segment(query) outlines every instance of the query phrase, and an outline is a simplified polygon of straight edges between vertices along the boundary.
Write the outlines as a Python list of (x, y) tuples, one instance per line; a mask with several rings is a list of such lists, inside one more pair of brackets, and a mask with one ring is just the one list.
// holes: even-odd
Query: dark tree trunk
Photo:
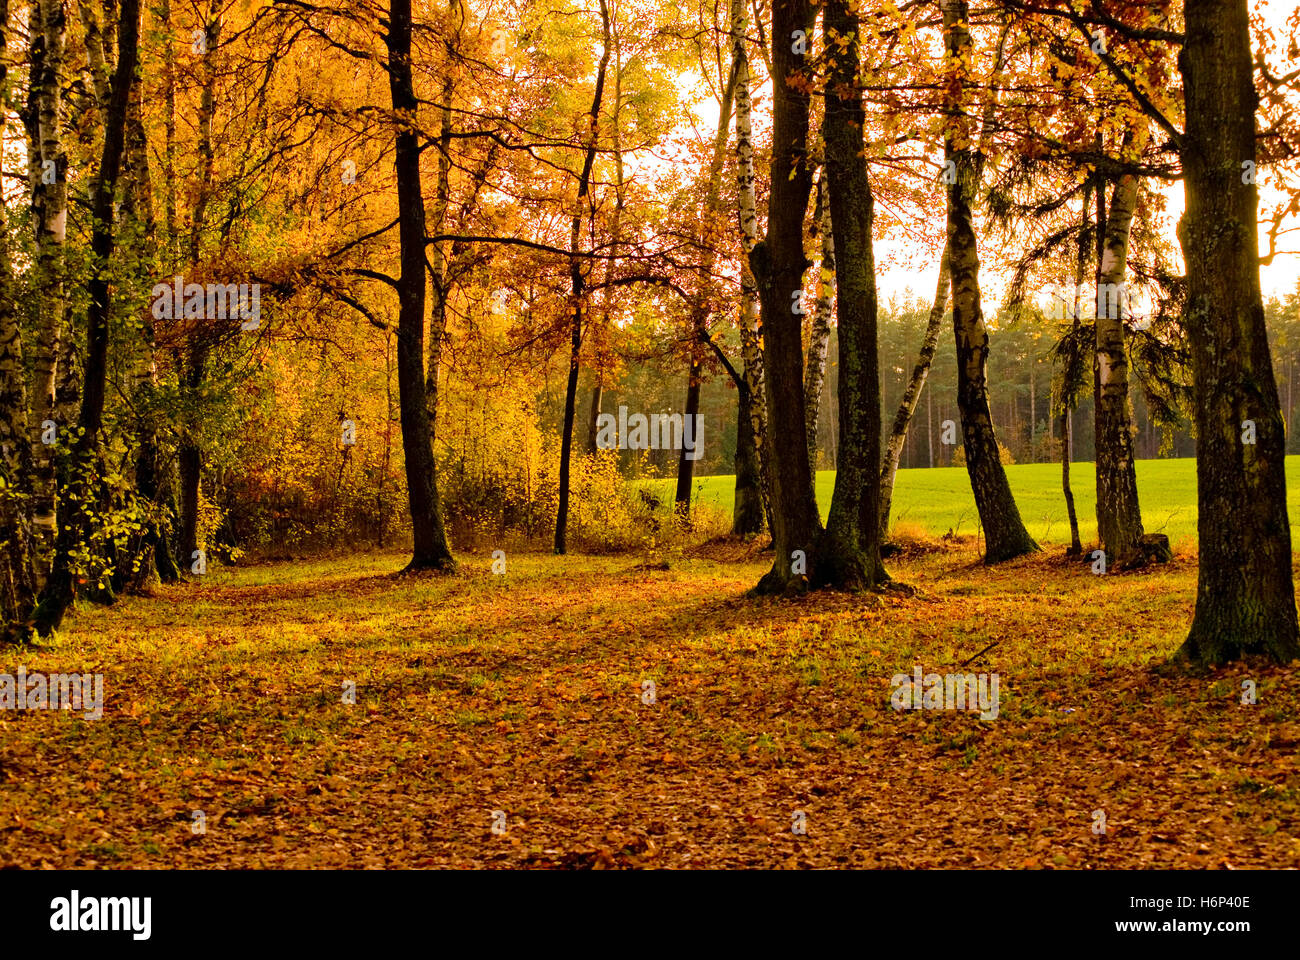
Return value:
[(60, 471), (60, 500), (72, 507), (59, 526), (54, 563), (33, 616), (35, 632), (43, 636), (58, 628), (74, 598), (72, 552), (90, 532), (98, 486), (96, 475), (96, 452), (103, 420), (108, 364), (110, 297), (109, 270), (115, 242), (114, 200), (121, 169), (128, 103), (137, 63), (139, 31), (139, 0), (122, 0), (118, 36), (118, 55), (105, 122), (105, 133), (98, 174), (94, 183), (92, 236), (93, 270), (88, 283), (87, 346), (78, 435), (66, 468)]
[(411, 62), (412, 27), (411, 0), (390, 0), (390, 26), (386, 38), (390, 92), (396, 117), (409, 116), (413, 125), (398, 125), (395, 138), (395, 164), (399, 218), (400, 261), (397, 365), (402, 434), (413, 535), (413, 557), (405, 570), (449, 569), (455, 566), (440, 516), (425, 379), (424, 338), (426, 296), (425, 215), (420, 166), (420, 146), (414, 123), (419, 104), (414, 91)]
[(743, 379), (737, 384), (738, 402), (737, 440), (735, 458), (735, 490), (732, 534), (739, 536), (749, 536), (761, 533), (764, 525), (764, 509), (756, 441), (753, 426), (752, 407), (753, 399), (747, 382)]
[[(138, 435), (139, 448), (136, 459), (136, 482), (140, 496), (152, 504), (160, 514), (164, 506), (158, 474), (159, 456), (156, 439), (152, 427), (146, 427)], [(153, 563), (158, 579), (165, 583), (177, 582), (179, 573), (166, 536), (166, 525), (160, 518), (148, 521), (145, 536), (146, 543), (151, 554), (143, 559)], [(136, 584), (139, 588), (148, 581), (149, 575), (142, 569)]]
[[(803, 250), (803, 226), (812, 183), (812, 167), (807, 156), (810, 99), (802, 86), (787, 83), (805, 76), (805, 57), (794, 53), (790, 39), (797, 30), (811, 38), (816, 11), (807, 0), (773, 0), (772, 36), (780, 39), (772, 45), (773, 89), (773, 118), (767, 235), (750, 253), (749, 260), (759, 291), (767, 414), (767, 458), (771, 488), (771, 517), (775, 554), (773, 566), (756, 587), (758, 593), (781, 593), (789, 589), (803, 589), (815, 575), (815, 544), (822, 531), (814, 499), (806, 444), (801, 317), (792, 312), (793, 296), (802, 289), (804, 274), (810, 264)], [(804, 565), (799, 565), (794, 551), (803, 551)]]
[[(950, 119), (945, 145), (945, 159), (955, 167), (955, 182), (948, 189), (948, 243), (953, 286), (953, 313), (958, 379), (958, 401), (968, 473), (986, 541), (985, 563), (997, 563), (1038, 550), (1038, 546), (1025, 529), (1000, 460), (987, 391), (987, 363), (989, 340), (982, 311), (978, 254), (972, 209), (982, 172), (982, 155), (969, 146), (971, 122), (959, 100), (949, 105)], [(955, 64), (969, 64), (973, 50), (968, 28), (969, 13), (967, 0), (947, 0), (943, 6), (944, 32), (948, 58)], [(949, 88), (964, 88), (966, 67), (959, 67), (958, 81)]]
[(881, 418), (877, 334), (877, 299), (872, 231), (874, 200), (867, 173), (863, 135), (864, 113), (857, 83), (859, 23), (847, 0), (826, 0), (823, 25), (828, 35), (855, 38), (835, 55), (828, 77), (823, 132), (835, 259), (836, 314), (838, 322), (839, 370), (838, 385), (839, 425), (835, 485), (825, 535), (817, 557), (816, 582), (871, 589), (889, 578), (881, 562)]
[(1072, 419), (1071, 412), (1067, 407), (1062, 411), (1061, 420), (1062, 452), (1061, 456), (1062, 470), (1062, 488), (1066, 505), (1071, 538), (1071, 545), (1067, 552), (1067, 556), (1079, 556), (1083, 551), (1080, 536), (1077, 516), (1070, 478), (1070, 470), (1072, 455)]
[[(686, 444), (683, 442), (678, 459), (678, 471), (675, 495), (675, 511), (680, 515), (685, 516), (689, 515), (690, 509), (695, 460), (687, 456)], [(684, 417), (683, 435), (687, 429), (686, 423), (694, 423), (694, 417), (699, 413), (702, 369), (699, 361), (693, 361), (690, 367)], [(691, 435), (696, 445), (696, 458), (699, 453), (699, 439), (691, 427)]]
[[(1186, 263), (1187, 287), (1183, 319), (1192, 352), (1197, 434), (1199, 569), (1196, 609), (1191, 629), (1178, 654), (1199, 665), (1222, 664), (1249, 654), (1265, 654), (1282, 663), (1300, 658), (1284, 468), (1284, 430), (1266, 333), (1259, 278), (1256, 185), (1243, 183), (1243, 165), (1256, 162), (1256, 94), (1253, 77), (1248, 4), (1243, 0), (1185, 0), (1186, 42), (1179, 61), (1184, 83), (1186, 127), (1182, 153), (1187, 208), (1177, 228)], [(1254, 444), (1242, 442), (1247, 421), (1254, 426)]]
[[(1062, 488), (1067, 510), (1071, 541), (1066, 556), (1080, 556), (1083, 552), (1070, 477), (1070, 468), (1073, 457), (1073, 410), (1078, 396), (1083, 387), (1084, 367), (1080, 331), (1081, 292), (1090, 252), (1088, 239), (1091, 232), (1092, 200), (1095, 186), (1100, 205), (1104, 205), (1104, 196), (1101, 192), (1102, 184), (1098, 177), (1086, 182), (1081, 207), (1081, 226), (1076, 251), (1073, 300), (1071, 314), (1071, 331), (1067, 342), (1070, 349), (1058, 352), (1061, 364), (1060, 429), (1061, 438)], [(1098, 139), (1098, 151), (1102, 145)]]
[[(935, 294), (917, 361), (895, 416), (885, 449), (884, 462), (881, 470), (880, 523), (882, 540), (888, 537), (893, 491), (902, 451), (908, 436), (909, 425), (926, 384), (946, 311), (951, 279), (946, 244), (940, 262), (940, 269)], [(929, 466), (933, 467), (933, 452), (931, 446)]]
[[(179, 535), (180, 565), (183, 571), (190, 569), (194, 553), (199, 548), (197, 531), (202, 469), (202, 452), (197, 439), (197, 424), (193, 424), (183, 432), (178, 445), (178, 470), (180, 486), (179, 515)], [(207, 348), (200, 340), (193, 344), (183, 375), (192, 400), (197, 400), (205, 375)]]
[(603, 387), (598, 383), (592, 387), (588, 424), (588, 430), (586, 447), (587, 453), (593, 455), (598, 452), (597, 440), (598, 432), (598, 422), (602, 407)]
[(600, 5), (603, 27), (603, 53), (598, 67), (592, 105), (588, 115), (589, 129), (584, 164), (579, 177), (576, 209), (571, 223), (570, 270), (572, 305), (570, 364), (566, 386), (565, 405), (560, 457), (558, 505), (554, 536), (554, 553), (563, 555), (567, 550), (567, 524), (570, 494), (570, 465), (575, 417), (584, 313), (585, 278), (578, 252), (584, 203), (589, 195), (592, 168), (596, 154), (599, 116), (608, 65), (611, 54), (610, 20), (606, 0), (602, 0)]
[(180, 487), (180, 518), (179, 541), (180, 560), (182, 569), (188, 569), (195, 553), (198, 549), (198, 533), (197, 529), (201, 478), (202, 456), (199, 447), (189, 438), (183, 438), (180, 443), (177, 456)]
[[(582, 310), (580, 304), (575, 304), (571, 325), (571, 336), (569, 370), (567, 378), (560, 458), (558, 502), (553, 549), (556, 554), (567, 553), (567, 525), (570, 495), (570, 465), (574, 424), (576, 413), (576, 397), (579, 377), (582, 329)], [(583, 284), (580, 267), (574, 265), (572, 283), (576, 295), (580, 297)]]

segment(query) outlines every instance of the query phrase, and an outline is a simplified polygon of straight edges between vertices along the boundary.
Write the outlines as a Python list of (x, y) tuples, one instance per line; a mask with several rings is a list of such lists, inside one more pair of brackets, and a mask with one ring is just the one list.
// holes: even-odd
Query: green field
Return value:
[[(891, 522), (918, 525), (937, 537), (951, 529), (956, 534), (976, 534), (978, 518), (965, 467), (899, 470)], [(1195, 540), (1197, 517), (1195, 459), (1138, 460), (1137, 475), (1145, 531), (1167, 534), (1175, 549), (1182, 539)], [(1041, 542), (1068, 543), (1070, 533), (1062, 490), (1060, 464), (1009, 465), (1006, 470), (1022, 516), (1031, 534)], [(1085, 543), (1096, 540), (1094, 463), (1084, 462), (1071, 464), (1071, 479), (1082, 539)], [(734, 483), (732, 476), (701, 477), (696, 484), (698, 502), (732, 512)], [(1293, 526), (1292, 543), (1298, 542), (1294, 528), (1300, 513), (1300, 456), (1288, 456), (1287, 461), (1289, 515)], [(817, 472), (817, 499), (824, 520), (830, 506), (835, 471)], [(665, 493), (672, 497), (672, 481), (662, 481)]]

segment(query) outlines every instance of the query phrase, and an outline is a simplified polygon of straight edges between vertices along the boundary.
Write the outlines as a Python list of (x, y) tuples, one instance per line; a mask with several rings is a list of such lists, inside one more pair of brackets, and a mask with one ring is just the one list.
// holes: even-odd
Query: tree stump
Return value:
[(1161, 534), (1146, 534), (1139, 538), (1138, 543), (1122, 557), (1117, 565), (1119, 570), (1129, 570), (1138, 569), (1153, 563), (1165, 563), (1172, 560), (1172, 553), (1167, 535)]

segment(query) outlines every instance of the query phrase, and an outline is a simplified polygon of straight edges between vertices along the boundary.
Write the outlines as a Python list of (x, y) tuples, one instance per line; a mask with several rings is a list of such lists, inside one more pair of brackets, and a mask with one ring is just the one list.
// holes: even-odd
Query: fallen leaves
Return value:
[[(1300, 687), (1293, 671), (1254, 663), (1202, 677), (1155, 672), (1186, 629), (1196, 584), (1191, 565), (1108, 579), (1044, 556), (986, 570), (957, 549), (891, 560), (891, 574), (917, 588), (868, 598), (827, 592), (783, 602), (744, 596), (767, 564), (757, 555), (694, 560), (693, 568), (620, 576), (625, 559), (517, 557), (507, 585), (467, 577), (398, 581), (372, 575), (392, 559), (374, 558), (354, 576), (314, 585), (308, 568), (274, 567), (276, 583), (260, 587), (242, 570), (224, 585), (178, 588), (78, 615), (60, 648), (27, 655), (29, 671), (105, 665), (107, 702), (99, 722), (33, 712), (0, 715), (0, 862), (58, 866), (401, 867), (980, 867), (1229, 866), (1287, 866), (1296, 860)], [(955, 669), (988, 647), (968, 670), (1000, 673), (1001, 710), (993, 722), (962, 712), (891, 710), (891, 674)], [(1259, 704), (1240, 705), (1240, 677), (1257, 682)], [(507, 813), (507, 834), (491, 833), (493, 810)], [(356, 681), (357, 706), (340, 702), (346, 679)], [(206, 834), (191, 832), (193, 810), (206, 813)], [(1095, 810), (1106, 812), (1107, 834), (1091, 832)], [(806, 813), (806, 835), (791, 831), (794, 810)], [(654, 680), (655, 700), (642, 702), (643, 680)]]

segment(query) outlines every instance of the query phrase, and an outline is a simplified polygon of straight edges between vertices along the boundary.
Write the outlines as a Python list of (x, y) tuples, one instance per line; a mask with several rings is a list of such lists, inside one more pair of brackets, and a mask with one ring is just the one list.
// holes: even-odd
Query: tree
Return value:
[(412, 72), (412, 25), (411, 0), (391, 0), (385, 41), (388, 52), (387, 68), (393, 113), (400, 249), (400, 274), (395, 284), (399, 299), (397, 342), (397, 367), (403, 443), (413, 535), (413, 556), (405, 570), (449, 570), (455, 566), (440, 514), (432, 446), (432, 430), (427, 403), (424, 361), (424, 333), (426, 300), (425, 211), (421, 178), (418, 115), (419, 101), (415, 94)]
[[(701, 383), (703, 368), (699, 354), (704, 345), (715, 298), (714, 266), (718, 247), (714, 228), (721, 212), (721, 188), (737, 80), (737, 67), (733, 46), (732, 63), (724, 80), (719, 105), (719, 116), (706, 177), (704, 198), (699, 211), (701, 253), (695, 294), (690, 309), (691, 334), (689, 340), (690, 360), (684, 417), (686, 422), (694, 423), (699, 411)], [(678, 474), (675, 495), (675, 510), (682, 515), (689, 514), (693, 474), (698, 452), (688, 452), (684, 443), (678, 457)], [(744, 390), (743, 376), (734, 379), (739, 390)]]
[(880, 561), (881, 528), (880, 507), (881, 418), (877, 337), (877, 304), (872, 236), (874, 200), (868, 175), (864, 137), (865, 120), (858, 80), (860, 24), (848, 0), (827, 0), (823, 20), (830, 61), (826, 82), (824, 136), (831, 225), (834, 234), (836, 315), (838, 322), (839, 368), (839, 438), (835, 484), (824, 538), (817, 555), (816, 582), (870, 589), (889, 579)]
[[(835, 293), (835, 263), (833, 233), (825, 171), (817, 182), (817, 198), (813, 220), (814, 235), (820, 239), (821, 256), (817, 271), (817, 284), (804, 374), (805, 416), (810, 471), (815, 483), (817, 464), (817, 428), (826, 369)], [(823, 138), (827, 132), (823, 122)]]
[(102, 152), (93, 192), (93, 218), (92, 237), (93, 271), (88, 285), (90, 298), (87, 314), (87, 355), (77, 437), (59, 479), (59, 500), (72, 505), (71, 514), (60, 519), (53, 566), (33, 616), (33, 628), (39, 636), (58, 628), (73, 598), (73, 552), (88, 535), (94, 520), (96, 454), (103, 425), (108, 366), (110, 294), (109, 272), (115, 244), (115, 201), (124, 150), (128, 106), (136, 71), (140, 25), (139, 0), (123, 0), (119, 11), (118, 52), (106, 117)]
[[(6, 228), (0, 235), (0, 640), (13, 635), (30, 610), (35, 594), (27, 517), (29, 497), (24, 495), (30, 484), (31, 455), (26, 423), (28, 407), (22, 345), (7, 227), (8, 212), (0, 196), (0, 221)], [(10, 23), (9, 0), (0, 0), (0, 103), (8, 103), (10, 91), (8, 42)], [(6, 117), (0, 119), (0, 135), (8, 124)]]
[[(984, 164), (983, 155), (973, 146), (972, 121), (961, 103), (960, 92), (969, 86), (969, 65), (974, 51), (968, 27), (969, 13), (967, 0), (942, 0), (946, 52), (953, 78), (948, 88), (959, 93), (950, 96), (948, 125), (945, 135), (945, 162), (952, 175), (948, 191), (948, 246), (952, 279), (953, 318), (958, 370), (958, 400), (967, 468), (985, 536), (985, 563), (998, 563), (1039, 549), (1023, 524), (1001, 462), (989, 405), (987, 383), (988, 335), (983, 315), (979, 282), (979, 265), (973, 209)], [(1001, 59), (1005, 32), (997, 54)]]
[(810, 265), (803, 250), (803, 225), (812, 183), (812, 166), (808, 157), (810, 79), (805, 72), (804, 46), (813, 29), (815, 10), (807, 0), (774, 0), (772, 12), (772, 64), (773, 110), (767, 233), (749, 254), (749, 263), (758, 285), (766, 396), (772, 529), (775, 554), (773, 566), (756, 587), (761, 594), (803, 589), (815, 575), (815, 544), (821, 532), (808, 464), (803, 385), (802, 318), (791, 310), (803, 287), (803, 275)]
[(588, 115), (588, 126), (583, 164), (578, 178), (577, 193), (571, 225), (569, 269), (571, 282), (570, 307), (572, 313), (570, 357), (562, 428), (559, 479), (559, 498), (554, 537), (554, 553), (563, 554), (568, 550), (566, 541), (570, 491), (570, 463), (576, 411), (576, 402), (586, 301), (586, 279), (579, 246), (584, 207), (589, 201), (592, 171), (598, 144), (599, 119), (607, 70), (611, 54), (610, 18), (606, 0), (600, 1), (603, 38), (602, 55), (598, 65), (592, 105)]
[(1300, 657), (1284, 467), (1285, 436), (1265, 327), (1259, 276), (1257, 188), (1249, 172), (1256, 169), (1256, 98), (1247, 0), (1185, 0), (1186, 42), (1178, 64), (1184, 81), (1186, 129), (1181, 138), (1187, 209), (1177, 229), (1187, 266), (1187, 292), (1183, 321), (1191, 344), (1197, 436), (1199, 566), (1196, 608), (1191, 630), (1177, 655), (1199, 665), (1218, 665), (1257, 652), (1284, 663)]
[(68, 199), (67, 180), (67, 156), (63, 139), (62, 98), (66, 24), (66, 10), (63, 0), (33, 0), (30, 9), (30, 83), (23, 118), (29, 139), (29, 176), (37, 261), (42, 283), (37, 334), (32, 355), (35, 377), (29, 397), (31, 405), (31, 447), (40, 453), (34, 466), (33, 507), (36, 549), (44, 558), (53, 546), (57, 531), (55, 447), (40, 440), (49, 421), (58, 429), (69, 430), (75, 409), (73, 355), (70, 337), (64, 335), (65, 292), (64, 283)]
[(1129, 393), (1128, 361), (1124, 332), (1128, 296), (1124, 296), (1130, 232), (1137, 196), (1137, 176), (1123, 173), (1114, 186), (1101, 239), (1102, 254), (1097, 273), (1094, 366), (1097, 509), (1099, 539), (1110, 562), (1121, 562), (1137, 545), (1143, 534), (1136, 478)]
[(882, 541), (888, 536), (894, 484), (910, 422), (926, 384), (946, 311), (951, 281), (948, 253), (946, 246), (940, 258), (940, 268), (934, 297), (917, 361), (897, 410), (886, 444), (880, 482), (880, 524)]
[(746, 536), (761, 533), (765, 520), (772, 530), (764, 379), (759, 334), (759, 293), (749, 258), (757, 242), (758, 230), (752, 133), (752, 108), (750, 66), (745, 45), (749, 22), (747, 0), (731, 0), (730, 24), (735, 81), (735, 102), (737, 217), (741, 242), (741, 288), (738, 323), (742, 348), (743, 384), (737, 383), (738, 415), (733, 522), (732, 534)]

